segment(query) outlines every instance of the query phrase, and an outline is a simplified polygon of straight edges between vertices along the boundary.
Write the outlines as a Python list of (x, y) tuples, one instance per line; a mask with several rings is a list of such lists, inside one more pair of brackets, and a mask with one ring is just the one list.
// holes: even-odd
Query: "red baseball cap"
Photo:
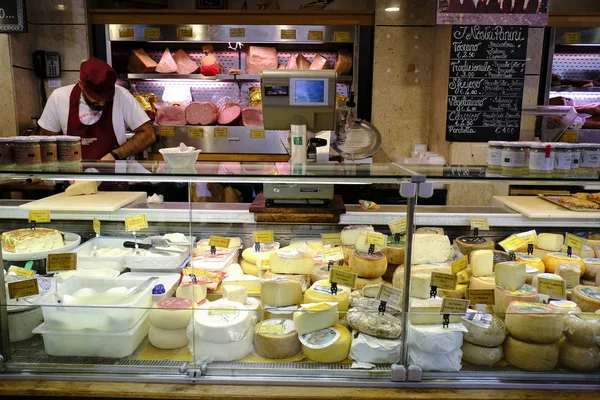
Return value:
[(94, 100), (108, 102), (114, 101), (113, 100), (115, 92), (116, 74), (115, 70), (105, 62), (95, 57), (92, 57), (80, 64), (80, 81), (82, 82), (85, 92)]

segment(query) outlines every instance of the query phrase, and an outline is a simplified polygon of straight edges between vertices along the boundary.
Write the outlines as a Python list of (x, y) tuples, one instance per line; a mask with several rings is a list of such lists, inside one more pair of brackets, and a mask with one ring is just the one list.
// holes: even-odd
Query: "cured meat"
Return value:
[(202, 58), (200, 71), (202, 75), (209, 76), (213, 76), (217, 75), (220, 71), (217, 60), (213, 55), (207, 55)]
[(591, 104), (580, 105), (575, 107), (575, 108), (579, 113), (583, 113), (588, 114), (595, 116), (600, 116), (600, 103), (589, 103)]
[(156, 68), (156, 72), (161, 73), (172, 73), (177, 72), (177, 64), (174, 59), (168, 47), (163, 54), (161, 59)]
[(309, 68), (311, 70), (319, 70), (330, 69), (330, 61), (326, 58), (319, 54), (316, 54), (315, 58), (314, 59)]
[(132, 73), (153, 73), (157, 67), (157, 63), (149, 57), (149, 56), (142, 48), (132, 50), (128, 60), (128, 71)]
[(589, 87), (593, 86), (593, 81), (589, 80), (573, 79), (561, 79), (561, 84), (576, 87)]
[(209, 125), (213, 124), (218, 121), (219, 113), (217, 106), (210, 102), (195, 102), (188, 105), (185, 110), (185, 117), (188, 124), (195, 125)]
[(248, 51), (246, 69), (246, 74), (259, 74), (266, 70), (278, 68), (278, 61), (276, 49), (272, 47), (250, 46)]
[(232, 68), (228, 70), (228, 74), (237, 75), (238, 75), (242, 74), (242, 70), (240, 69), (236, 69)]
[(186, 52), (180, 49), (174, 54), (174, 59), (177, 65), (177, 74), (190, 74), (194, 73), (198, 71), (199, 67), (189, 56)]
[(291, 70), (308, 70), (310, 66), (310, 62), (300, 53), (292, 53), (292, 54), (289, 59), (287, 64), (286, 69)]
[(286, 64), (282, 64), (280, 65), (279, 65), (277, 69), (286, 69)]
[(348, 51), (344, 50), (339, 50), (334, 64), (334, 70), (340, 75), (347, 74), (351, 71), (352, 67), (352, 55)]
[(600, 129), (600, 116), (595, 116), (588, 118), (583, 126), (584, 129)]
[(574, 100), (569, 98), (561, 97), (557, 97), (549, 99), (549, 105), (564, 106), (574, 106)]
[(234, 123), (240, 119), (242, 112), (241, 107), (235, 104), (228, 106), (222, 110), (218, 118), (218, 123), (221, 125), (229, 125)]
[(262, 107), (258, 106), (250, 106), (252, 107), (247, 107), (242, 110), (242, 121), (244, 126), (264, 126)]
[(185, 108), (177, 106), (165, 106), (158, 109), (156, 116), (156, 121), (159, 125), (168, 126), (182, 126), (186, 125), (186, 119)]

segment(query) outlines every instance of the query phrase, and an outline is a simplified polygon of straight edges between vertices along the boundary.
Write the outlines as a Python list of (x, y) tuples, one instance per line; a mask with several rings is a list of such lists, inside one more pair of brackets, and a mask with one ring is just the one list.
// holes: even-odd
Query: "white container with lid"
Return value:
[(527, 146), (519, 142), (504, 142), (503, 145), (501, 165), (502, 174), (511, 175), (522, 173), (528, 167), (525, 163), (526, 157), (526, 148)]
[(532, 174), (543, 174), (550, 173), (554, 168), (555, 158), (555, 154), (551, 143), (533, 143), (530, 145), (529, 164), (529, 169)]
[(600, 144), (596, 143), (583, 143), (579, 145), (581, 152), (580, 168), (581, 172), (588, 172), (592, 173), (597, 171), (600, 167)]
[(554, 169), (560, 174), (568, 174), (571, 169), (572, 165), (572, 159), (573, 155), (572, 150), (572, 144), (568, 143), (553, 143), (552, 146), (555, 152), (555, 160)]
[(501, 166), (502, 154), (504, 142), (502, 141), (488, 141), (488, 147), (487, 164), (488, 170), (499, 170)]

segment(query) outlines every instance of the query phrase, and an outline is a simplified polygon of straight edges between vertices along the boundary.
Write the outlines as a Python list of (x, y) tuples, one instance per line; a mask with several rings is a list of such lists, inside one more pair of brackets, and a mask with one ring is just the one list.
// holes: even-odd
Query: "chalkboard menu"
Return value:
[(0, 0), (0, 33), (6, 33), (27, 32), (27, 24), (26, 17), (25, 0)]
[(448, 100), (446, 140), (460, 142), (486, 142), (490, 140), (519, 140), (526, 60), (528, 28), (523, 26), (499, 26), (461, 25), (452, 27), (451, 55), (448, 91)]

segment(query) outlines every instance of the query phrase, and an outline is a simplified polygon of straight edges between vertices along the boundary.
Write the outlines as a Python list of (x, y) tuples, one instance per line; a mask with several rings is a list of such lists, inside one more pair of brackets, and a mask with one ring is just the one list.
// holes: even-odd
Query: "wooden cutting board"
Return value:
[(100, 192), (95, 194), (78, 196), (66, 196), (64, 192), (59, 194), (51, 196), (24, 204), (18, 207), (29, 210), (69, 211), (111, 212), (119, 209), (136, 201), (145, 201), (147, 196), (146, 192)]
[(542, 199), (536, 196), (494, 196), (493, 201), (493, 205), (504, 205), (520, 213), (529, 218), (536, 219), (595, 219), (600, 218), (600, 211), (572, 211)]

